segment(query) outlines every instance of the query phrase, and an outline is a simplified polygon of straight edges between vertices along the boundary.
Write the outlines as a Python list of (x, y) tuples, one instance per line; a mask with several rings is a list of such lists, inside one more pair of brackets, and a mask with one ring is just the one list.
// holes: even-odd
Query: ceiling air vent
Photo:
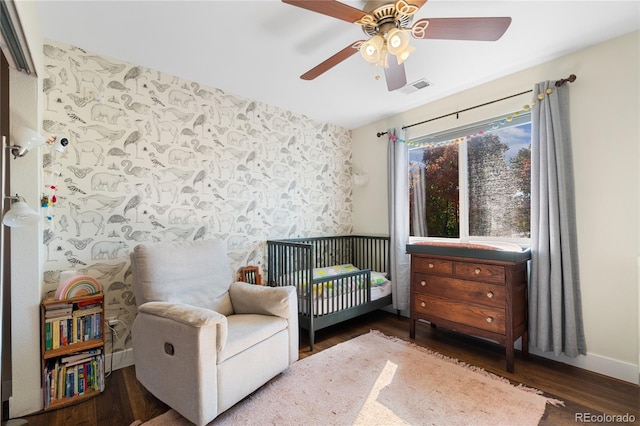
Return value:
[(406, 85), (398, 90), (400, 92), (406, 94), (410, 94), (422, 89), (423, 89), (432, 85), (429, 81), (424, 78), (423, 78), (411, 83)]

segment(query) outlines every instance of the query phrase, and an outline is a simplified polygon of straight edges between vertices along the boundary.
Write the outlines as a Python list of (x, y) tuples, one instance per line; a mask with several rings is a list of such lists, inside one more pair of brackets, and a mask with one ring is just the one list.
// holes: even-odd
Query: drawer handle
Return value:
[(480, 268), (476, 268), (474, 271), (475, 274), (478, 275), (480, 274), (481, 270)]
[(421, 307), (424, 307), (422, 308), (426, 307), (426, 302), (422, 301), (424, 302), (421, 302)]
[(492, 299), (494, 297), (494, 293), (492, 291), (488, 291), (490, 292), (486, 292), (488, 293), (486, 294), (489, 299)]
[(420, 282), (421, 286), (424, 286), (422, 287), (426, 286), (426, 280), (425, 282), (424, 280)]
[(488, 323), (492, 323), (493, 322), (493, 318), (491, 317), (487, 317), (486, 320)]
[(429, 263), (428, 266), (428, 268), (432, 269), (436, 266), (432, 263)]

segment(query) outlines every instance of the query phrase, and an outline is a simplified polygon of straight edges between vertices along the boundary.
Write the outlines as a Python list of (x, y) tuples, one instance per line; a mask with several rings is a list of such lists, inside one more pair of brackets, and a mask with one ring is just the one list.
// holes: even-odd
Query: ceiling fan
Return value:
[[(425, 4), (427, 0), (400, 0), (375, 8), (370, 12), (366, 12), (335, 0), (281, 0), (285, 3), (361, 26), (368, 39), (356, 41), (305, 73), (299, 77), (305, 80), (312, 80), (358, 52), (369, 62), (385, 69), (385, 74), (388, 90), (392, 91), (400, 88), (407, 84), (404, 62), (415, 48), (410, 44), (410, 36), (416, 39), (432, 39), (496, 41), (505, 33), (511, 22), (511, 17), (423, 18), (412, 24), (414, 14)], [(394, 56), (389, 61), (389, 55)]]

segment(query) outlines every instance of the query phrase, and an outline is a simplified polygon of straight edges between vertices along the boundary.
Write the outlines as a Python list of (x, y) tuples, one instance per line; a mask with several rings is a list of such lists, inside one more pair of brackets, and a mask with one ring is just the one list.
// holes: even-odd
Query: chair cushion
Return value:
[(265, 340), (288, 327), (288, 320), (279, 317), (254, 314), (236, 314), (227, 317), (227, 330), (228, 332), (226, 344), (223, 350), (219, 352), (217, 362), (219, 364), (239, 353)]
[(238, 314), (252, 313), (266, 315), (273, 315), (285, 318), (289, 318), (291, 314), (290, 305), (291, 294), (295, 295), (295, 287), (291, 286), (272, 287), (250, 284), (242, 282), (236, 282), (231, 284), (229, 291), (234, 312)]
[(225, 245), (220, 239), (187, 242), (169, 242), (137, 245), (131, 255), (132, 270), (136, 284), (135, 288), (136, 302), (138, 306), (151, 301), (167, 301), (178, 302), (214, 310), (224, 315), (233, 314), (233, 309), (228, 292), (232, 277)]

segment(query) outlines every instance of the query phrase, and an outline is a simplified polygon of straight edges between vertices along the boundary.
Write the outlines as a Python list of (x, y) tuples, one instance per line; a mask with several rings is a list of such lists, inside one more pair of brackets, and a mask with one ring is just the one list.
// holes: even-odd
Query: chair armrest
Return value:
[(235, 282), (230, 285), (229, 292), (235, 314), (257, 314), (278, 316), (287, 319), (297, 318), (297, 300), (295, 286), (290, 286), (272, 287), (255, 285), (242, 282)]
[(223, 349), (225, 345), (227, 337), (227, 320), (225, 316), (215, 311), (208, 309), (182, 303), (170, 302), (147, 302), (138, 307), (138, 314), (150, 315), (164, 318), (189, 327), (200, 328), (216, 325), (216, 346), (219, 351)]

